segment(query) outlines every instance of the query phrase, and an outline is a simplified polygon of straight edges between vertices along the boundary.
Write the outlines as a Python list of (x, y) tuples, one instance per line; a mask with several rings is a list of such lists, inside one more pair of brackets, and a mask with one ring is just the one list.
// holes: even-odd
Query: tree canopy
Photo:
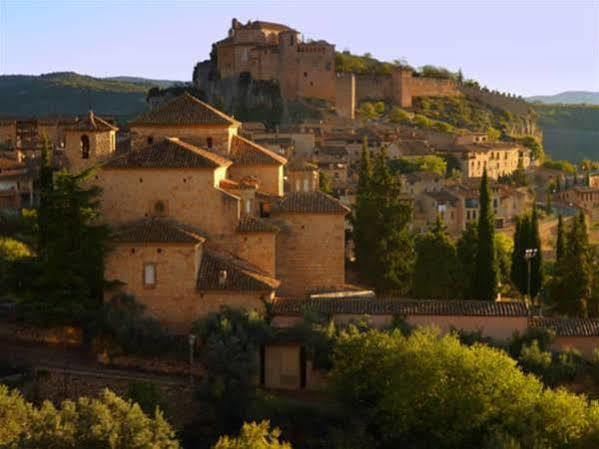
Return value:
[(6, 386), (0, 385), (0, 447), (15, 449), (38, 448), (56, 449), (81, 448), (114, 449), (178, 449), (179, 445), (175, 437), (175, 433), (157, 408), (152, 418), (146, 415), (137, 404), (124, 400), (106, 389), (98, 399), (82, 397), (75, 401), (65, 400), (58, 408), (46, 400), (39, 408), (26, 401), (16, 390), (10, 391)]

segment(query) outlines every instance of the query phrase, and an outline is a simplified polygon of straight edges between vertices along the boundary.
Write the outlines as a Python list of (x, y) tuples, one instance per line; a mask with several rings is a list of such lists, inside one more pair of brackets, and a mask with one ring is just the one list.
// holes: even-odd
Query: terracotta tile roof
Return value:
[(77, 121), (73, 124), (65, 127), (66, 130), (75, 131), (101, 132), (112, 131), (116, 131), (119, 129), (117, 127), (112, 125), (100, 117), (95, 115), (91, 110), (86, 117), (81, 119)]
[(347, 214), (350, 210), (333, 197), (317, 190), (313, 192), (293, 192), (286, 194), (283, 198), (278, 201), (273, 210), (279, 212), (304, 213), (340, 214)]
[(528, 316), (528, 311), (524, 303), (505, 302), (446, 300), (411, 300), (395, 298), (382, 299), (354, 298), (310, 299), (278, 299), (273, 306), (273, 313), (280, 315), (300, 315), (306, 309), (328, 314), (354, 314), (385, 315), (389, 314), (398, 315), (430, 315), (447, 316), (451, 315), (464, 316), (500, 316), (523, 317)]
[(287, 171), (315, 171), (319, 168), (317, 165), (302, 158), (295, 158), (290, 160), (286, 166)]
[(187, 243), (194, 244), (205, 241), (205, 238), (201, 235), (199, 231), (187, 225), (184, 225), (173, 220), (160, 218), (148, 218), (125, 225), (116, 231), (111, 240), (122, 243)]
[(243, 165), (247, 166), (252, 165), (281, 165), (287, 162), (285, 158), (238, 135), (234, 135), (231, 142), (230, 155), (236, 165)]
[(534, 317), (530, 319), (529, 324), (531, 328), (548, 329), (553, 330), (557, 336), (570, 337), (592, 337), (599, 336), (599, 320), (595, 319), (577, 318), (550, 318)]
[(223, 125), (227, 126), (236, 125), (240, 125), (237, 121), (208, 104), (201, 101), (188, 93), (184, 93), (168, 102), (160, 105), (130, 122), (130, 126), (151, 125), (176, 126), (211, 125)]
[(104, 164), (103, 168), (214, 168), (231, 165), (230, 161), (214, 153), (207, 151), (175, 138), (167, 138), (138, 150), (131, 151), (113, 158)]
[(246, 232), (276, 232), (280, 229), (271, 223), (266, 220), (250, 216), (246, 216), (241, 218), (238, 225), (237, 232), (243, 233)]
[(221, 253), (212, 249), (204, 248), (202, 254), (202, 258), (198, 274), (196, 287), (200, 290), (243, 291), (271, 291), (275, 289), (279, 286), (280, 282), (246, 261), (225, 253)]

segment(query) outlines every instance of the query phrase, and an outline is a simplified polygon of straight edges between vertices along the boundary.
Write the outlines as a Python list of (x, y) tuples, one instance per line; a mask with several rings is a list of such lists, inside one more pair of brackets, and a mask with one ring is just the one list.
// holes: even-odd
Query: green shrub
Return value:
[(110, 302), (104, 304), (92, 329), (98, 341), (103, 342), (104, 348), (96, 348), (100, 350), (105, 350), (110, 353), (117, 353), (121, 351), (127, 354), (131, 354), (147, 356), (162, 356), (169, 355), (185, 357), (187, 353), (187, 343), (181, 338), (169, 334), (156, 319), (145, 314), (145, 306), (135, 301), (134, 297), (127, 295), (122, 295), (115, 298)]
[[(586, 398), (561, 390), (546, 389), (534, 376), (526, 375), (516, 366), (516, 362), (500, 350), (477, 344), (469, 347), (461, 345), (456, 337), (451, 335), (440, 336), (429, 329), (419, 329), (407, 337), (397, 330), (389, 333), (374, 331), (357, 333), (350, 329), (339, 338), (334, 355), (334, 368), (330, 374), (330, 385), (339, 401), (348, 408), (360, 413), (370, 434), (378, 438), (377, 447), (446, 448), (510, 447), (535, 448), (592, 448), (599, 435), (599, 411), (597, 403), (589, 403)], [(523, 357), (547, 367), (547, 358), (538, 344), (536, 354), (532, 343), (523, 352)]]
[(139, 405), (144, 412), (149, 415), (153, 415), (157, 409), (168, 415), (166, 408), (167, 403), (165, 402), (159, 389), (156, 385), (150, 382), (142, 381), (135, 381), (129, 383), (126, 396), (128, 398)]

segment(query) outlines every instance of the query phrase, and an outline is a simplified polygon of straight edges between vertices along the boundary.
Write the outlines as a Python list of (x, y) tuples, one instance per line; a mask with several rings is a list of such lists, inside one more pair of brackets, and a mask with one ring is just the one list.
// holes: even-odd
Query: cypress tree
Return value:
[(561, 214), (558, 217), (557, 233), (556, 248), (556, 268), (560, 265), (565, 252), (565, 239), (563, 223), (563, 218)]
[(457, 256), (460, 275), (459, 279), (460, 283), (459, 292), (459, 297), (466, 299), (471, 299), (475, 298), (474, 281), (476, 274), (476, 261), (478, 245), (478, 238), (477, 225), (473, 222), (468, 222), (457, 243)]
[(516, 286), (519, 291), (522, 282), (521, 275), (522, 271), (521, 270), (522, 238), (522, 218), (517, 216), (516, 221), (514, 234), (513, 241), (514, 239), (514, 244), (511, 263), (510, 278), (514, 286)]
[(481, 182), (479, 198), (479, 204), (480, 209), (478, 224), (478, 248), (476, 262), (475, 292), (477, 299), (494, 301), (497, 295), (498, 281), (498, 268), (496, 258), (494, 233), (494, 218), (486, 169), (485, 167)]
[(48, 139), (44, 135), (41, 156), (39, 179), (39, 192), (40, 198), (37, 213), (38, 235), (38, 254), (43, 261), (47, 257), (46, 250), (49, 240), (50, 213), (51, 203), (51, 197), (53, 190), (53, 179), (52, 156), (52, 151)]
[(535, 298), (542, 287), (544, 279), (541, 242), (539, 229), (537, 208), (535, 202), (533, 209), (530, 223), (529, 248), (536, 250), (536, 255), (532, 259), (530, 264), (531, 270), (530, 294), (531, 298)]
[(555, 189), (556, 187), (556, 192), (561, 192), (561, 176), (558, 176), (556, 179), (556, 184)]
[(411, 206), (401, 198), (401, 185), (398, 178), (391, 174), (386, 148), (382, 147), (378, 152), (375, 159), (372, 175), (371, 189), (373, 196), (375, 214), (374, 222), (370, 224), (374, 233), (374, 237), (370, 242), (375, 259), (374, 286), (379, 292), (392, 291), (406, 293), (410, 286), (413, 261), (413, 246), (409, 226), (411, 222), (412, 214)]
[(372, 246), (374, 236), (372, 227), (376, 212), (374, 199), (372, 189), (372, 165), (366, 139), (364, 137), (361, 153), (361, 157), (359, 171), (359, 177), (356, 195), (356, 201), (351, 219), (352, 223), (354, 247), (358, 270), (364, 278), (369, 278), (365, 275), (373, 268), (372, 251)]
[(572, 316), (587, 316), (587, 303), (591, 297), (592, 273), (592, 262), (584, 215), (581, 211), (580, 216), (573, 219), (567, 235), (564, 254), (561, 258), (557, 271), (552, 293), (553, 298), (559, 312)]
[(435, 224), (431, 231), (419, 236), (416, 242), (416, 258), (413, 276), (413, 294), (416, 298), (455, 299), (458, 273), (457, 266), (456, 247), (447, 235), (445, 226), (438, 215)]

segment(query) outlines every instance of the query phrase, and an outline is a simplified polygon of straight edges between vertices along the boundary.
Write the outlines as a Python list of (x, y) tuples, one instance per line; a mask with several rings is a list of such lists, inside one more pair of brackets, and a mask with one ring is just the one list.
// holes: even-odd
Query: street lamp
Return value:
[(531, 260), (537, 255), (538, 249), (534, 248), (532, 249), (525, 249), (525, 252), (524, 257), (527, 263), (527, 291), (529, 299), (532, 301), (531, 294)]

